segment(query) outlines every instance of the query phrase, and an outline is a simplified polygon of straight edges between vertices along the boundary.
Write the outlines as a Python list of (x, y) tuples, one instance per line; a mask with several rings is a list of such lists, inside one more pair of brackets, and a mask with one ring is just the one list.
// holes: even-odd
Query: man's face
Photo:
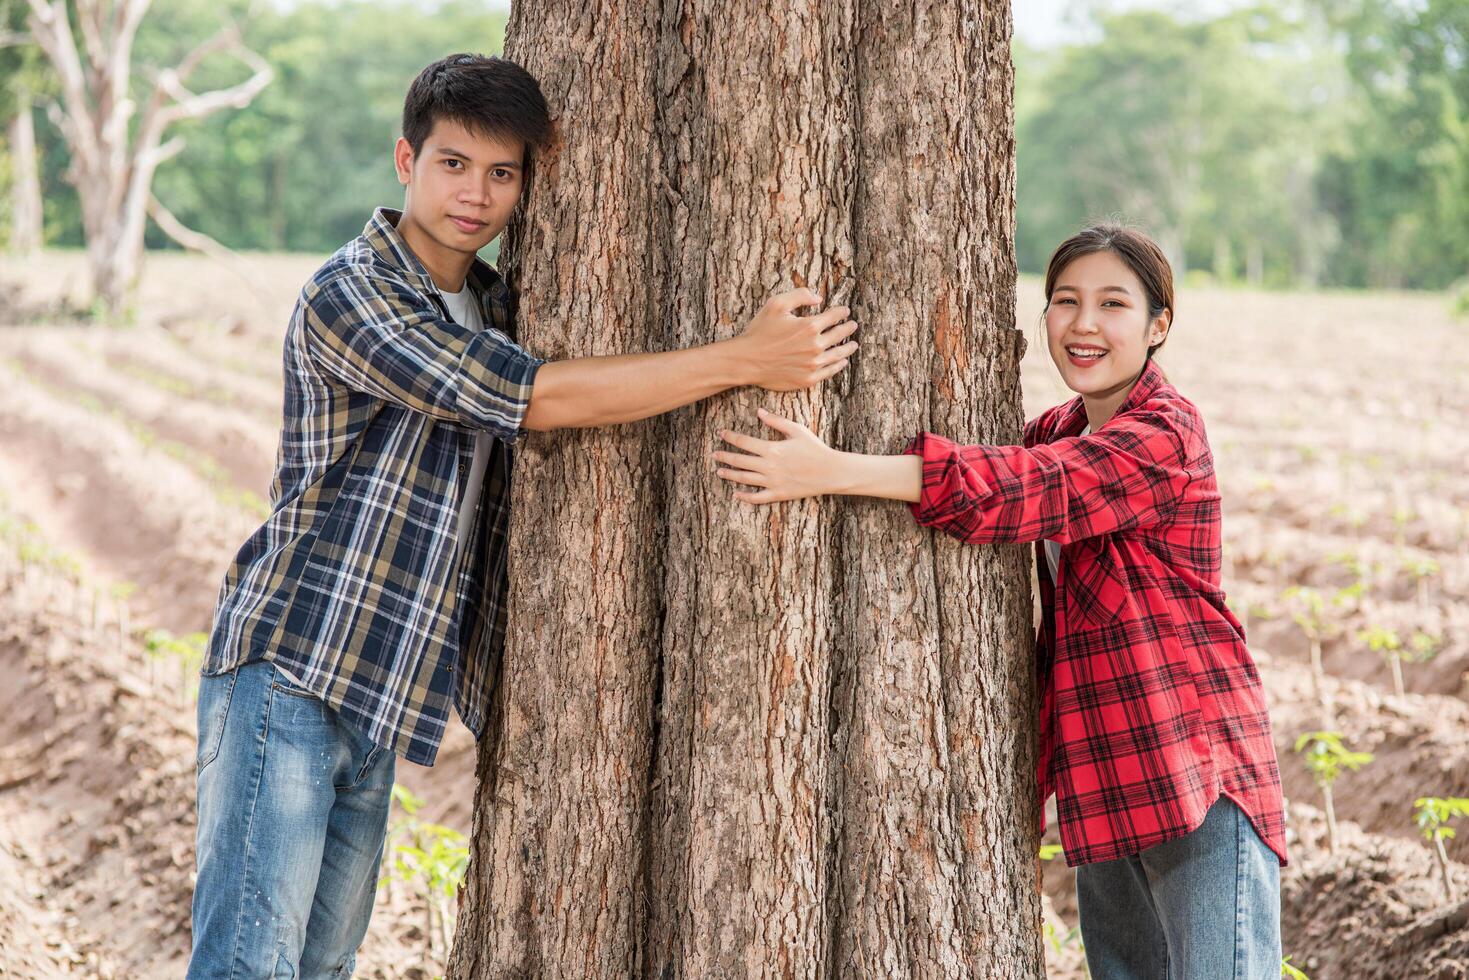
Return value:
[(524, 142), (513, 137), (487, 137), (475, 134), (452, 121), (437, 120), (415, 160), (409, 142), (400, 138), (395, 149), (395, 162), (399, 180), (407, 189), (404, 218), (411, 221), (439, 246), (451, 251), (473, 255), (499, 235), (508, 222), (523, 188)]

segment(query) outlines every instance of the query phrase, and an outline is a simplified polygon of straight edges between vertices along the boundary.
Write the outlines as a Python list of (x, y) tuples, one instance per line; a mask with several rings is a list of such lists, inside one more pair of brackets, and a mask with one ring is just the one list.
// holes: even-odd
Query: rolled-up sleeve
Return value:
[(544, 361), (528, 353), (495, 327), (473, 332), (442, 314), (433, 303), (404, 285), (384, 277), (348, 272), (307, 290), (305, 324), (309, 352), (324, 374), (347, 387), (442, 420), (457, 422), (511, 442), (516, 438), (529, 405), (536, 373)]
[(1191, 478), (1182, 429), (1167, 413), (1140, 411), (1120, 416), (1096, 433), (1034, 446), (961, 445), (927, 432), (920, 433), (904, 452), (922, 457), (922, 494), (910, 507), (917, 522), (969, 542), (1027, 542), (1046, 538), (1065, 543), (1164, 520), (1175, 510)]

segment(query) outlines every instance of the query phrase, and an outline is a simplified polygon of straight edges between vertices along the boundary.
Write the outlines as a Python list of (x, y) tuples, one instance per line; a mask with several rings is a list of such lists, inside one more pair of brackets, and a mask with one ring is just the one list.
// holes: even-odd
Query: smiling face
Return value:
[[(1084, 397), (1094, 424), (1099, 414), (1110, 418), (1142, 372), (1150, 348), (1164, 342), (1172, 317), (1166, 310), (1157, 317), (1150, 316), (1148, 296), (1140, 279), (1114, 251), (1098, 251), (1078, 257), (1061, 271), (1051, 293), (1045, 315), (1049, 351), (1067, 386)], [(1094, 414), (1093, 407), (1104, 410)]]
[(524, 180), (525, 145), (519, 138), (481, 136), (448, 119), (437, 120), (415, 158), (408, 140), (400, 138), (395, 149), (395, 163), (400, 182), (406, 187), (404, 211), (398, 230), (441, 288), (456, 291), (476, 253), (504, 230), (519, 199)]

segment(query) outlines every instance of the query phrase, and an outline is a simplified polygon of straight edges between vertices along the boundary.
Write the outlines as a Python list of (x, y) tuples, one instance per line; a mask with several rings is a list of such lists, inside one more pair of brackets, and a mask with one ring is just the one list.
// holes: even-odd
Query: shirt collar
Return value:
[[(396, 227), (403, 214), (397, 209), (382, 207), (376, 209), (364, 228), (363, 237), (379, 258), (401, 271), (410, 282), (427, 295), (439, 292), (430, 274), (408, 245)], [(476, 256), (470, 267), (467, 278), (480, 296), (502, 299), (503, 282), (497, 272)]]
[[(1162, 370), (1151, 357), (1146, 363), (1142, 372), (1127, 397), (1117, 410), (1114, 417), (1132, 410), (1145, 403), (1165, 382)], [(1087, 428), (1088, 422), (1083, 399), (1079, 395), (1068, 404), (1057, 424), (1056, 437), (1078, 436)]]

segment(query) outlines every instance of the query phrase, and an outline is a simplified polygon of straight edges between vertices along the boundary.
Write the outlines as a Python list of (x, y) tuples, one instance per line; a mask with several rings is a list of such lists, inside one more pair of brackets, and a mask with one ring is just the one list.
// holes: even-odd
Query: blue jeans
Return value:
[(1243, 811), (1223, 796), (1210, 809), (1199, 829), (1129, 857), (1077, 867), (1076, 876), (1079, 919), (1088, 967), (1093, 980), (1278, 980), (1280, 973), (1280, 869), (1277, 857), (1261, 840)]
[(198, 705), (197, 793), (198, 797), (197, 878), (192, 905), (193, 943), (188, 979), (349, 978), (372, 912), (394, 781), (395, 757), (340, 722), (336, 712), (317, 697), (296, 688), (269, 662), (259, 661), (201, 680)]

